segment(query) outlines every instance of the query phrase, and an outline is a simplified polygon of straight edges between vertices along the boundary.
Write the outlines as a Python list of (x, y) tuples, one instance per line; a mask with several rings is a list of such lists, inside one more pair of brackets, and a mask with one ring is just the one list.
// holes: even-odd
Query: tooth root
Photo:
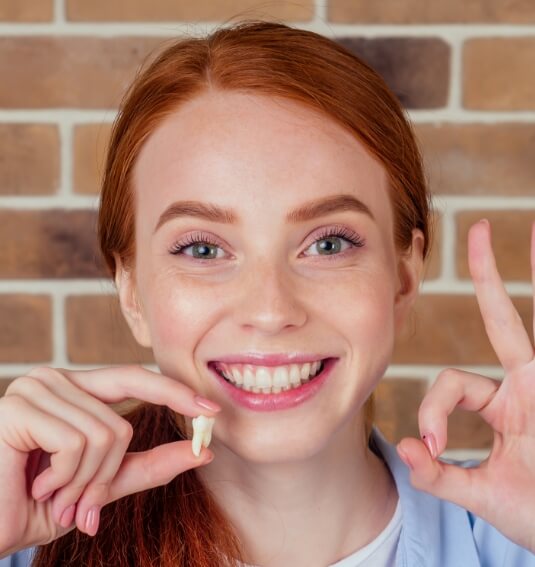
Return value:
[(195, 456), (200, 456), (202, 446), (208, 447), (211, 440), (213, 426), (215, 421), (214, 417), (211, 418), (201, 415), (192, 419), (193, 432), (192, 445), (192, 450)]

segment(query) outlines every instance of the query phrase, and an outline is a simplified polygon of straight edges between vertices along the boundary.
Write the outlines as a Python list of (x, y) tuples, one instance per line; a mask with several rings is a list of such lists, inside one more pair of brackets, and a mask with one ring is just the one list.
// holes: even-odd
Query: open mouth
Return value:
[(209, 367), (215, 371), (223, 380), (237, 388), (255, 393), (274, 394), (298, 388), (322, 375), (329, 360), (334, 360), (327, 358), (311, 363), (295, 364), (273, 367), (254, 366), (249, 364), (226, 365), (218, 362), (210, 362)]

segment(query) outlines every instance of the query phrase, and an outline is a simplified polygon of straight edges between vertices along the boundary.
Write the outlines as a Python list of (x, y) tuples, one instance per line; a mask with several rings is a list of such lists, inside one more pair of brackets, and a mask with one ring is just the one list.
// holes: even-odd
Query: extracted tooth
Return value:
[(215, 417), (207, 417), (203, 415), (200, 415), (192, 419), (193, 432), (192, 447), (193, 454), (198, 457), (200, 456), (201, 446), (208, 447), (210, 443), (212, 434), (212, 429), (215, 422)]

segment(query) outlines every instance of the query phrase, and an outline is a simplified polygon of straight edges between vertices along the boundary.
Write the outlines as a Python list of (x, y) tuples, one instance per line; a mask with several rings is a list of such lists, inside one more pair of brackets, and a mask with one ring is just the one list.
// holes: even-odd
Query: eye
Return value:
[[(174, 255), (182, 255), (189, 256), (195, 259), (202, 260), (206, 260), (217, 259), (217, 248), (221, 248), (220, 243), (214, 240), (210, 235), (202, 233), (195, 233), (186, 236), (184, 240), (174, 243), (169, 252)], [(186, 254), (185, 251), (191, 247), (192, 254)]]
[[(316, 246), (316, 249), (320, 251), (316, 256), (338, 256), (343, 255), (346, 250), (354, 248), (359, 248), (365, 246), (365, 241), (356, 233), (344, 227), (328, 227), (319, 234), (309, 248)], [(349, 247), (342, 251), (342, 242), (344, 240), (349, 243)]]

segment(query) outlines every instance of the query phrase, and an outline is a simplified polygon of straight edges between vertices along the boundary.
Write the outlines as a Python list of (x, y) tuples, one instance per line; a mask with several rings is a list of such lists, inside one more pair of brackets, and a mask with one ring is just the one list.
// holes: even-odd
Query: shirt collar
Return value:
[(370, 447), (375, 446), (390, 470), (396, 484), (402, 510), (403, 524), (396, 560), (396, 566), (425, 567), (453, 565), (479, 565), (477, 550), (474, 543), (471, 525), (467, 511), (456, 505), (414, 488), (410, 481), (410, 471), (398, 455), (396, 447), (387, 441), (377, 427), (373, 426), (371, 434)]

